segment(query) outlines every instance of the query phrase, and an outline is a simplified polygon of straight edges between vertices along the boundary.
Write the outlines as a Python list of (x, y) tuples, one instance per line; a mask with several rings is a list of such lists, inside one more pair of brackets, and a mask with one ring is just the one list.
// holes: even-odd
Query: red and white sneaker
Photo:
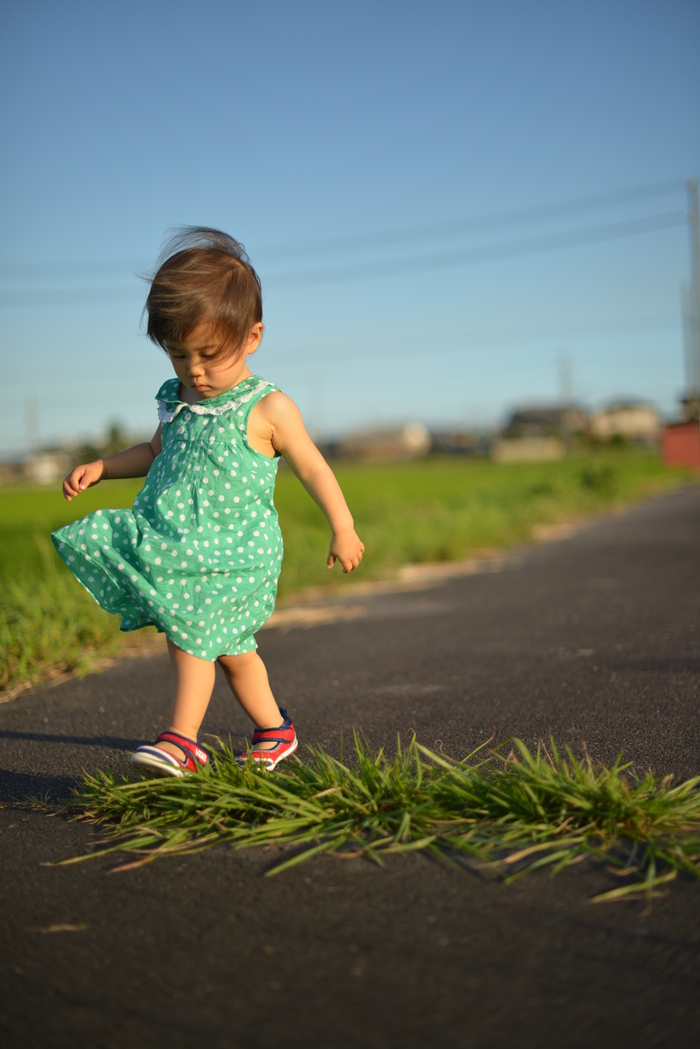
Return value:
[[(237, 755), (236, 759), (240, 765), (250, 759), (272, 772), (280, 761), (290, 756), (297, 749), (298, 743), (293, 724), (285, 708), (279, 707), (280, 713), (284, 720), (279, 727), (266, 729), (256, 728), (254, 732), (250, 751)], [(277, 743), (271, 749), (256, 749), (256, 745), (264, 741)]]
[(185, 761), (181, 760), (172, 754), (153, 745), (143, 745), (137, 748), (130, 758), (130, 762), (133, 766), (162, 775), (176, 777), (182, 777), (190, 775), (209, 763), (210, 757), (208, 751), (201, 747), (197, 742), (173, 732), (166, 731), (158, 736), (155, 742), (167, 741), (179, 747), (185, 755)]

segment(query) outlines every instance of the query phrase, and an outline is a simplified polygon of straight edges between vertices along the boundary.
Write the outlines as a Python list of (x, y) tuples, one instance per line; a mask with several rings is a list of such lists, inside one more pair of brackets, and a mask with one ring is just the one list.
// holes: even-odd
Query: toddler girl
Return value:
[(67, 501), (103, 479), (148, 476), (131, 510), (100, 510), (52, 534), (60, 557), (103, 608), (121, 615), (121, 630), (130, 631), (151, 624), (166, 634), (175, 680), (171, 725), (151, 746), (140, 746), (130, 758), (133, 765), (165, 775), (183, 777), (210, 759), (196, 739), (212, 693), (218, 660), (237, 699), (254, 724), (251, 758), (271, 770), (298, 747), (296, 733), (286, 710), (275, 702), (254, 636), (273, 611), (282, 558), (282, 538), (273, 499), (276, 471), (281, 454), (326, 516), (332, 532), (327, 564), (330, 569), (337, 559), (347, 573), (358, 567), (364, 550), (335, 476), (307, 434), (298, 407), (271, 383), (250, 372), (246, 359), (257, 350), (263, 334), (261, 284), (241, 245), (226, 234), (209, 228), (185, 227), (166, 245), (146, 299), (147, 336), (167, 352), (177, 377), (166, 380), (156, 396), (160, 423), (151, 441), (73, 469), (62, 485)]

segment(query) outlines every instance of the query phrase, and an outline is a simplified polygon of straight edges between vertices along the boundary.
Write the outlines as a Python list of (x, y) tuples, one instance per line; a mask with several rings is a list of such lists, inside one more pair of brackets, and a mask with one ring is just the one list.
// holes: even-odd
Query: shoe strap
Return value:
[(294, 738), (295, 733), (293, 727), (286, 729), (281, 727), (274, 729), (255, 729), (252, 742), (254, 747), (256, 743), (267, 741), (280, 743), (291, 742)]
[(199, 746), (197, 742), (170, 731), (162, 732), (157, 738), (156, 743), (167, 741), (179, 747), (194, 764), (207, 765), (210, 755), (205, 749)]

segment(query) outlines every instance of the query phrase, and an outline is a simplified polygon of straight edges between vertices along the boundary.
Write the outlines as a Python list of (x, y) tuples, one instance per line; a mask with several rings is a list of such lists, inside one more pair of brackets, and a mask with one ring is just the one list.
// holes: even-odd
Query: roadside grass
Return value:
[(53, 549), (49, 536), (52, 531), (95, 510), (111, 507), (131, 506), (136, 495), (143, 485), (143, 479), (122, 481), (106, 481), (86, 491), (76, 500), (68, 502), (64, 499), (59, 485), (50, 488), (10, 487), (0, 490), (0, 579), (4, 584), (13, 579), (24, 581), (32, 577), (42, 577), (46, 571), (45, 549), (41, 544), (41, 536), (47, 541), (55, 564), (63, 566)]
[[(333, 464), (367, 549), (360, 571), (342, 580), (344, 586), (362, 580), (391, 577), (406, 563), (460, 560), (479, 550), (510, 547), (531, 540), (534, 527), (623, 507), (691, 479), (690, 473), (665, 468), (656, 456), (628, 450), (593, 454), (556, 463), (503, 465), (492, 462), (443, 458), (393, 464)], [(52, 530), (99, 508), (130, 506), (143, 481), (108, 481), (82, 494), (77, 501), (66, 503), (59, 490), (11, 489), (0, 492), (0, 701), (25, 683), (38, 683), (65, 672), (86, 672), (125, 644), (134, 646), (135, 640), (119, 632), (117, 619), (98, 608), (58, 559), (48, 537)], [(308, 587), (332, 588), (341, 584), (340, 571), (328, 572), (325, 566), (329, 538), (326, 520), (289, 470), (280, 471), (275, 496), (286, 546), (279, 592), (280, 601)]]
[[(44, 568), (40, 574), (18, 579), (10, 579), (0, 590), (0, 700), (11, 697), (30, 683), (54, 680), (72, 673), (82, 674), (99, 668), (118, 652), (125, 636), (119, 632), (119, 619), (104, 612), (66, 570), (59, 567), (49, 540), (44, 536), (35, 536), (35, 546)], [(139, 648), (157, 631), (149, 627), (130, 647)]]
[(91, 853), (64, 861), (68, 863), (113, 854), (127, 860), (114, 869), (126, 871), (164, 857), (193, 853), (224, 842), (239, 848), (258, 846), (286, 847), (266, 873), (274, 876), (325, 851), (345, 858), (363, 856), (381, 865), (386, 856), (420, 850), (458, 866), (462, 861), (503, 876), (507, 883), (536, 870), (549, 869), (553, 875), (589, 856), (599, 859), (623, 884), (594, 897), (594, 903), (643, 896), (649, 900), (681, 872), (700, 878), (700, 777), (676, 784), (670, 776), (640, 775), (620, 757), (610, 769), (593, 763), (587, 755), (578, 761), (568, 747), (562, 756), (552, 740), (532, 753), (519, 739), (505, 756), (506, 744), (487, 752), (480, 748), (460, 761), (426, 750), (414, 738), (404, 750), (399, 739), (394, 759), (373, 752), (355, 732), (352, 767), (317, 748), (308, 763), (291, 760), (282, 773), (270, 774), (248, 761), (241, 769), (230, 746), (219, 741), (212, 764), (187, 779), (132, 778), (105, 771), (86, 776), (67, 805), (81, 819), (103, 826), (108, 834)]
[[(498, 464), (492, 461), (433, 458), (398, 464), (333, 464), (366, 549), (360, 571), (346, 581), (386, 578), (406, 564), (463, 560), (475, 551), (509, 548), (532, 540), (534, 526), (582, 518), (631, 504), (695, 478), (690, 472), (666, 468), (656, 455), (628, 449), (620, 452), (606, 451), (553, 463)], [(325, 568), (329, 537), (324, 517), (292, 475), (287, 470), (280, 475), (276, 499), (286, 545), (280, 587), (280, 599), (307, 587), (334, 587), (340, 580)]]

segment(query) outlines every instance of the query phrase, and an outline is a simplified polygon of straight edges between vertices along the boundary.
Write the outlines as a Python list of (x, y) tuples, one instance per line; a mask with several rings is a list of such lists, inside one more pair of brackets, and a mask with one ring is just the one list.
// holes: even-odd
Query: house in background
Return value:
[(335, 442), (327, 449), (332, 457), (363, 460), (389, 460), (408, 459), (426, 455), (431, 449), (432, 442), (429, 430), (423, 423), (411, 423), (396, 429), (379, 429), (352, 434)]
[(495, 442), (492, 452), (492, 457), (498, 462), (523, 462), (554, 461), (563, 459), (566, 453), (566, 447), (563, 441), (558, 437), (538, 437), (534, 436), (499, 440)]
[(72, 461), (70, 454), (60, 451), (46, 451), (29, 456), (23, 461), (22, 468), (25, 479), (35, 484), (43, 486), (54, 484), (63, 479), (71, 469)]
[(608, 442), (618, 438), (649, 447), (658, 444), (661, 430), (661, 421), (658, 413), (650, 405), (633, 401), (617, 403), (593, 415), (590, 421), (590, 434), (599, 440)]
[(59, 446), (47, 446), (33, 451), (26, 455), (20, 464), (20, 479), (37, 485), (46, 486), (55, 484), (64, 478), (72, 468), (80, 463), (90, 462), (101, 456), (114, 454), (143, 439), (127, 432), (117, 423), (112, 423), (106, 432), (96, 434), (89, 440), (82, 442), (76, 438), (65, 438)]
[(572, 436), (586, 430), (588, 423), (588, 414), (578, 406), (534, 407), (513, 412), (500, 438), (493, 446), (493, 458), (500, 462), (548, 461), (563, 459)]
[(665, 426), (662, 435), (662, 459), (668, 466), (684, 466), (696, 470), (700, 470), (700, 424), (696, 421), (688, 421)]
[(35, 453), (12, 461), (0, 462), (0, 485), (10, 487), (28, 482), (33, 485), (46, 486), (55, 484), (63, 479), (74, 464), (71, 456), (63, 451), (52, 449)]
[(5, 461), (0, 463), (0, 486), (7, 485), (12, 485), (18, 483), (22, 477), (22, 467), (20, 461)]
[(585, 431), (588, 426), (589, 416), (583, 409), (574, 406), (564, 407), (535, 407), (513, 412), (502, 434), (503, 438), (507, 440), (529, 438), (545, 438), (558, 437), (566, 440), (566, 436)]
[(485, 457), (490, 455), (493, 441), (492, 437), (483, 433), (479, 433), (465, 429), (456, 429), (452, 430), (445, 430), (431, 431), (431, 437), (432, 443), (431, 452), (436, 455)]
[(661, 444), (663, 461), (669, 466), (684, 466), (700, 472), (700, 397), (694, 394), (689, 394), (681, 400), (681, 409), (682, 421), (666, 425), (663, 429)]

